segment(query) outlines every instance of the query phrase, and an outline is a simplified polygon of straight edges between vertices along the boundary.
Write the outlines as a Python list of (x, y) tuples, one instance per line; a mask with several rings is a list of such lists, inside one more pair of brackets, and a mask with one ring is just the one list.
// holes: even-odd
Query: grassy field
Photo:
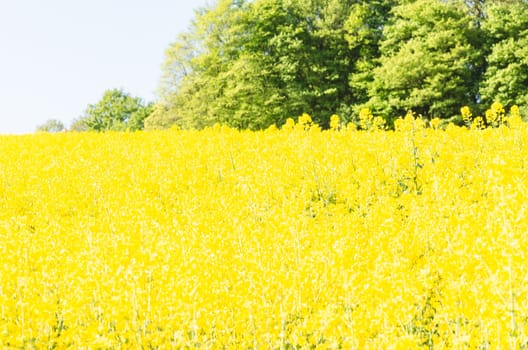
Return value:
[(398, 124), (398, 131), (321, 130), (289, 124), (289, 129), (245, 132), (219, 127), (203, 130), (97, 134), (89, 133), (38, 134), (0, 137), (0, 343), (2, 348), (164, 349), (168, 348), (207, 349), (444, 349), (517, 349), (528, 348), (528, 211), (528, 127), (524, 124), (477, 131), (451, 126), (444, 130), (426, 129), (410, 118)]

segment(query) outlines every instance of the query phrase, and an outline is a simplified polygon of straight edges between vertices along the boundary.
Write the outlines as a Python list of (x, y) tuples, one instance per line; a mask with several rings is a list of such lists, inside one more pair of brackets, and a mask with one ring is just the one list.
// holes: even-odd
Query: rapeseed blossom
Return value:
[[(256, 132), (240, 131), (219, 126), (199, 131), (174, 130), (130, 133), (66, 133), (0, 137), (0, 343), (3, 348), (157, 348), (258, 349), (315, 348), (319, 349), (520, 348), (528, 347), (528, 298), (526, 254), (528, 250), (528, 198), (526, 170), (528, 128), (520, 121), (513, 127), (490, 128), (477, 131), (455, 126), (426, 128), (423, 121), (411, 114), (395, 122), (395, 132), (361, 132), (352, 126), (321, 132), (306, 115), (296, 122), (291, 118), (285, 127)], [(371, 113), (364, 113), (364, 126), (378, 127)]]

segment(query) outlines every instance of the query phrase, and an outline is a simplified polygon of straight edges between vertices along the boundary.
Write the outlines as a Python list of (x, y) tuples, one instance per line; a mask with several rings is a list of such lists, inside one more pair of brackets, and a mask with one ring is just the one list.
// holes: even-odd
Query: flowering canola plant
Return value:
[(0, 137), (0, 343), (2, 348), (75, 349), (181, 348), (186, 349), (491, 349), (528, 347), (528, 216), (528, 127), (523, 123), (480, 130), (459, 127), (427, 128), (411, 115), (397, 122), (395, 131), (368, 131), (339, 126), (338, 116), (333, 117), (332, 130), (320, 130), (304, 115), (300, 127), (292, 119), (286, 128), (255, 132), (234, 130), (219, 126), (200, 131), (171, 130), (155, 132), (38, 134)]

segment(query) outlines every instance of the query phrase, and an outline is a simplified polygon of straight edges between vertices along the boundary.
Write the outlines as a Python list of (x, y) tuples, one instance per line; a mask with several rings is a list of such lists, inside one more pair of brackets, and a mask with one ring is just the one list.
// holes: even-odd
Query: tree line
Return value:
[[(105, 91), (101, 99), (96, 103), (88, 105), (83, 115), (73, 121), (68, 130), (73, 131), (136, 131), (144, 129), (144, 121), (153, 111), (154, 102), (145, 102), (139, 97), (133, 96), (121, 89), (112, 89)], [(50, 119), (37, 127), (37, 131), (46, 132), (61, 132), (67, 130), (66, 126), (59, 119)]]
[(344, 122), (357, 122), (361, 109), (368, 108), (376, 115), (382, 116), (390, 127), (394, 119), (411, 110), (429, 120), (436, 117), (461, 122), (460, 106), (468, 106), (476, 113), (481, 113), (495, 100), (507, 107), (517, 104), (525, 116), (528, 110), (528, 0), (520, 0), (220, 0), (198, 11), (190, 27), (167, 48), (161, 76), (158, 102), (149, 106), (142, 127), (147, 129), (166, 128), (175, 124), (184, 128), (200, 128), (219, 123), (238, 128), (260, 129), (283, 124), (287, 118), (309, 113), (316, 124), (328, 128), (332, 114), (338, 114)]

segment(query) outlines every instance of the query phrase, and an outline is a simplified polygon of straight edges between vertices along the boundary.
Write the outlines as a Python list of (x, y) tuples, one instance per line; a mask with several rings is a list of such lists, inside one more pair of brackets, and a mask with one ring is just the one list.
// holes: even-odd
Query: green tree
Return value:
[(345, 25), (346, 34), (345, 37), (349, 45), (351, 52), (351, 59), (353, 62), (353, 68), (350, 72), (349, 81), (356, 116), (364, 105), (369, 99), (368, 93), (369, 87), (374, 79), (373, 74), (374, 69), (378, 65), (381, 54), (380, 47), (380, 42), (383, 37), (383, 30), (392, 17), (391, 10), (397, 4), (396, 0), (374, 0), (368, 1), (357, 2), (352, 5), (351, 10)]
[(52, 133), (61, 132), (65, 130), (65, 126), (64, 125), (60, 120), (56, 119), (50, 119), (45, 122), (37, 127), (37, 131), (40, 132), (47, 132)]
[(156, 116), (149, 120), (149, 124), (164, 125), (169, 125), (171, 121), (177, 121), (180, 126), (198, 128), (217, 123), (222, 116), (223, 104), (220, 100), (224, 89), (225, 81), (222, 77), (236, 52), (228, 52), (229, 48), (228, 42), (233, 42), (237, 34), (235, 28), (237, 17), (243, 13), (245, 2), (236, 2), (223, 0), (213, 7), (205, 7), (199, 11), (188, 32), (178, 36), (177, 40), (166, 50), (166, 60), (162, 69), (162, 78), (160, 84), (160, 100), (156, 109)]
[(322, 125), (328, 125), (330, 116), (343, 106), (350, 105), (355, 99), (348, 82), (350, 72), (354, 66), (352, 51), (346, 37), (345, 23), (348, 19), (352, 6), (357, 1), (321, 0), (267, 0), (245, 1), (221, 0), (215, 6), (203, 10), (194, 22), (190, 33), (181, 36), (167, 51), (167, 60), (164, 66), (161, 88), (161, 103), (168, 116), (179, 115), (178, 122), (183, 126), (199, 128), (216, 123), (222, 123), (241, 128), (259, 129), (274, 124), (282, 124), (286, 119), (306, 112), (311, 114), (315, 122)]
[(526, 33), (526, 0), (288, 0), (220, 0), (198, 11), (189, 31), (181, 35), (167, 49), (156, 110), (148, 120), (148, 128), (165, 128), (175, 123), (183, 127), (200, 128), (220, 123), (239, 128), (260, 129), (273, 124), (282, 125), (286, 119), (307, 112), (318, 125), (328, 126), (330, 116), (337, 112), (347, 122), (365, 106), (389, 119), (400, 116), (411, 110), (428, 118), (436, 117), (447, 118), (459, 114), (460, 106), (467, 105), (476, 111), (498, 98), (506, 105), (525, 102), (526, 70)]
[(144, 130), (159, 130), (169, 128), (174, 125), (178, 123), (179, 118), (177, 114), (171, 113), (165, 104), (158, 103), (152, 107), (152, 111), (149, 115), (144, 121)]
[(97, 131), (105, 131), (110, 130), (119, 131), (123, 131), (127, 130), (132, 131), (142, 130), (144, 127), (144, 120), (152, 112), (152, 104), (145, 104), (141, 98), (132, 96), (119, 89), (112, 89), (105, 92), (99, 102), (95, 104), (90, 104), (81, 118), (82, 122), (88, 130)]
[(82, 117), (75, 118), (71, 123), (69, 129), (69, 131), (79, 132), (83, 132), (88, 131), (88, 128), (85, 121), (86, 118), (81, 116)]
[(488, 44), (492, 51), (487, 58), (488, 65), (480, 89), (483, 105), (489, 105), (497, 100), (507, 107), (517, 104), (525, 116), (528, 110), (528, 2), (520, 0), (502, 1), (491, 4), (487, 9), (487, 17), (482, 26), (489, 39)]
[(393, 9), (394, 17), (390, 24), (384, 27), (384, 37), (380, 45), (381, 54), (380, 65), (373, 70), (374, 79), (369, 90), (370, 99), (368, 103), (373, 110), (387, 117), (392, 118), (400, 116), (411, 110), (429, 118), (436, 117), (446, 118), (458, 114), (460, 106), (475, 104), (478, 96), (478, 86), (475, 79), (481, 70), (481, 61), (477, 34), (478, 29), (465, 7), (458, 3), (438, 0), (417, 0), (405, 2)]
[[(261, 1), (261, 7), (256, 7), (254, 28), (264, 27), (261, 33), (255, 32), (252, 39), (267, 49), (267, 55), (262, 58), (263, 65), (273, 78), (272, 85), (275, 89), (275, 96), (285, 98), (286, 106), (282, 118), (300, 115), (303, 111), (309, 113), (317, 124), (327, 128), (332, 114), (352, 104), (357, 99), (348, 83), (349, 75), (354, 68), (356, 57), (347, 40), (346, 23), (355, 1), (330, 0), (326, 1), (317, 0), (307, 1)], [(280, 124), (285, 121), (278, 118)]]

